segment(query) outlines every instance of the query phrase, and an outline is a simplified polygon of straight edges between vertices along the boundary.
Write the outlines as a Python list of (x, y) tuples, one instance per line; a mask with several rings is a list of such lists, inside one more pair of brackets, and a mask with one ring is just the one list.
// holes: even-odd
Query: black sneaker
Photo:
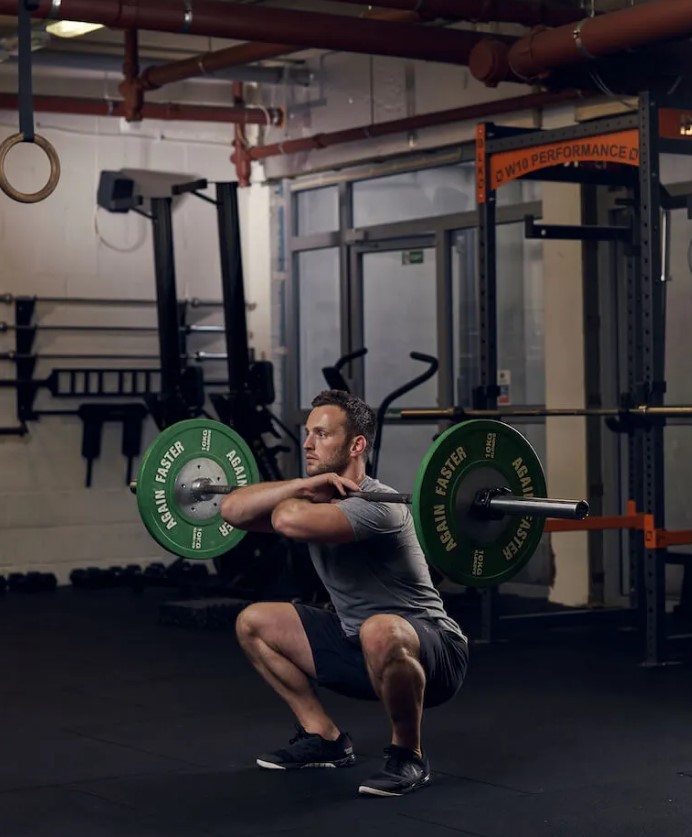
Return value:
[(316, 734), (307, 733), (302, 726), (296, 725), (297, 734), (289, 742), (289, 746), (274, 752), (260, 755), (257, 759), (257, 763), (261, 768), (270, 769), (331, 768), (348, 767), (356, 761), (351, 740), (345, 733), (341, 733), (338, 739), (334, 741), (327, 740)]
[(401, 796), (425, 786), (431, 782), (430, 770), (428, 760), (425, 756), (421, 759), (411, 750), (395, 745), (385, 748), (385, 764), (383, 770), (362, 784), (358, 789), (360, 794), (378, 796)]

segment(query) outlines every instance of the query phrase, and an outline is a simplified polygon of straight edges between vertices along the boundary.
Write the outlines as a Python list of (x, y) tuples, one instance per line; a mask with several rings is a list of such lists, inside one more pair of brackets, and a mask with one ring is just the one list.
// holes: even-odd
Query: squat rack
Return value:
[[(497, 409), (497, 339), (496, 190), (513, 179), (533, 177), (553, 181), (628, 187), (634, 197), (632, 228), (622, 227), (537, 225), (527, 218), (527, 234), (544, 239), (556, 238), (598, 241), (630, 241), (636, 252), (627, 276), (626, 331), (627, 390), (621, 397), (623, 408), (646, 404), (651, 408), (663, 407), (665, 391), (665, 307), (666, 285), (663, 274), (660, 209), (686, 208), (687, 198), (672, 196), (659, 181), (660, 153), (692, 155), (692, 108), (689, 103), (672, 97), (658, 97), (647, 91), (640, 94), (637, 108), (629, 113), (556, 129), (544, 130), (508, 128), (485, 122), (477, 125), (476, 144), (479, 267), (480, 381), (474, 393), (474, 409)], [(633, 531), (629, 540), (632, 602), (645, 635), (645, 665), (658, 665), (666, 662), (665, 585), (666, 549), (661, 545), (646, 550), (643, 531)], [(665, 501), (663, 421), (638, 424), (628, 429), (628, 496), (638, 509), (652, 516), (657, 530), (665, 528)], [(498, 621), (497, 590), (483, 591), (483, 639), (492, 640)]]

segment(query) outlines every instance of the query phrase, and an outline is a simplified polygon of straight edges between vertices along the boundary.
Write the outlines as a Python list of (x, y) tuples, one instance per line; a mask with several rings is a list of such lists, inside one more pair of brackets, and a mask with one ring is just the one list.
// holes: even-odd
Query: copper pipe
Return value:
[(253, 148), (249, 153), (252, 160), (260, 160), (265, 158), (332, 146), (397, 133), (402, 133), (429, 127), (548, 106), (555, 103), (594, 95), (573, 89), (551, 93), (536, 93), (470, 105), (463, 107), (378, 123), (304, 138), (292, 139)]
[[(148, 103), (143, 105), (142, 114), (143, 118), (184, 121), (203, 121), (212, 122), (267, 125), (269, 119), (272, 124), (280, 124), (283, 114), (280, 109), (272, 108), (268, 109), (251, 107), (213, 106), (164, 103)], [(34, 96), (34, 106), (37, 112), (47, 112), (69, 114), (126, 117), (126, 110), (124, 102), (72, 97), (46, 96)], [(0, 95), (0, 109), (16, 110), (18, 106), (18, 98), (15, 94), (4, 94)]]
[(123, 74), (126, 79), (135, 79), (139, 74), (139, 47), (138, 30), (134, 29), (127, 29), (125, 32), (125, 50), (123, 68)]
[[(218, 0), (196, 0), (189, 5), (189, 14), (184, 3), (171, 4), (168, 0), (75, 0), (62, 0), (53, 18), (74, 19), (101, 24), (114, 29), (133, 28), (271, 43), (379, 55), (385, 55), (465, 65), (471, 50), (483, 35), (471, 31), (423, 27), (409, 23), (389, 22), (314, 12), (261, 7)], [(38, 9), (31, 14), (35, 18), (50, 17), (54, 5), (52, 0), (38, 0)], [(0, 14), (17, 15), (16, 0), (0, 0)], [(510, 43), (516, 39), (495, 36), (500, 40)]]
[(404, 11), (381, 9), (376, 9), (370, 8), (361, 17), (372, 20), (388, 21), (393, 22), (407, 22), (416, 23), (425, 20), (420, 14), (414, 11)]
[[(587, 18), (574, 25), (569, 25), (550, 30), (536, 30), (510, 47), (494, 44), (491, 58), (488, 44), (479, 44), (471, 53), (470, 68), (474, 76), (491, 84), (504, 80), (512, 73), (526, 81), (546, 76), (553, 68), (580, 63), (604, 56), (671, 39), (679, 40), (692, 34), (692, 3), (688, 0), (652, 0), (649, 2), (624, 8), (592, 18)], [(484, 68), (479, 75), (478, 67)]]
[[(239, 187), (244, 187), (249, 186), (250, 181), (252, 161), (248, 152), (248, 143), (245, 131), (245, 126), (240, 124), (236, 123), (234, 127), (234, 137), (233, 144), (234, 150), (230, 157), (231, 162), (235, 165)], [(243, 91), (243, 84), (237, 81), (232, 84), (233, 100), (235, 106), (240, 106), (244, 105)]]
[[(175, 62), (148, 68), (140, 77), (140, 83), (143, 89), (148, 90), (156, 89), (168, 84), (202, 75), (209, 74), (235, 66), (273, 58), (296, 51), (296, 46), (288, 44), (254, 43), (246, 43), (235, 46), (202, 54)], [(421, 18), (415, 13), (374, 9), (367, 12), (364, 17), (372, 19), (406, 22), (416, 22)]]
[(333, 0), (337, 2), (408, 10), (412, 10), (424, 18), (439, 17), (454, 20), (459, 19), (477, 22), (515, 22), (530, 26), (540, 25), (555, 26), (579, 20), (583, 15), (581, 9), (550, 6), (546, 3), (529, 0), (377, 0), (373, 3), (369, 0)]
[(124, 78), (118, 88), (122, 96), (126, 115), (125, 117), (128, 122), (141, 121), (144, 102), (143, 89), (138, 80), (139, 70), (139, 48), (138, 29), (127, 29), (125, 33), (125, 51), (123, 67)]
[(279, 56), (294, 51), (296, 46), (284, 44), (256, 43), (246, 43), (213, 52), (205, 53), (186, 59), (154, 67), (149, 67), (139, 78), (144, 89), (150, 90), (159, 88), (167, 84), (211, 73), (231, 67)]

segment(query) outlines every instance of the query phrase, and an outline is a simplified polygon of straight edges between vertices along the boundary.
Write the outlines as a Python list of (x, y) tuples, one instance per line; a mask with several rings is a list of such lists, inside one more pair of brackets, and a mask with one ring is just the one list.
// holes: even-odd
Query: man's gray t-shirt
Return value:
[[(390, 613), (434, 620), (443, 629), (465, 638), (457, 623), (446, 614), (440, 595), (432, 583), (429, 569), (416, 535), (412, 516), (407, 504), (372, 502), (354, 496), (339, 501), (339, 507), (351, 524), (355, 537), (354, 542), (333, 545), (309, 543), (309, 550), (315, 569), (329, 593), (346, 635), (357, 635), (361, 624), (369, 617), (379, 613)], [(367, 476), (360, 486), (362, 491), (386, 491), (395, 493), (393, 489)]]

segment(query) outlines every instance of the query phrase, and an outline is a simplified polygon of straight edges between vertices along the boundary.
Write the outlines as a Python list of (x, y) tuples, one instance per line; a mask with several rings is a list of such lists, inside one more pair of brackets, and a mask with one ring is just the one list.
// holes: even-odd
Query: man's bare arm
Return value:
[(238, 488), (224, 497), (221, 506), (221, 515), (224, 520), (237, 528), (249, 531), (257, 531), (268, 532), (274, 531), (271, 522), (271, 515), (277, 505), (285, 500), (298, 497), (303, 480), (298, 479), (282, 481), (259, 483)]
[(274, 530), (289, 538), (314, 543), (338, 544), (353, 542), (355, 537), (351, 523), (336, 503), (319, 502), (297, 499), (288, 499), (281, 502), (273, 512), (271, 520)]
[(281, 481), (260, 483), (239, 488), (224, 497), (221, 506), (222, 518), (239, 529), (270, 532), (276, 530), (272, 525), (272, 514), (278, 505), (287, 500), (301, 500), (308, 501), (312, 504), (326, 504), (336, 497), (345, 497), (348, 491), (358, 491), (358, 485), (350, 480), (331, 473), (327, 473), (312, 477)]

